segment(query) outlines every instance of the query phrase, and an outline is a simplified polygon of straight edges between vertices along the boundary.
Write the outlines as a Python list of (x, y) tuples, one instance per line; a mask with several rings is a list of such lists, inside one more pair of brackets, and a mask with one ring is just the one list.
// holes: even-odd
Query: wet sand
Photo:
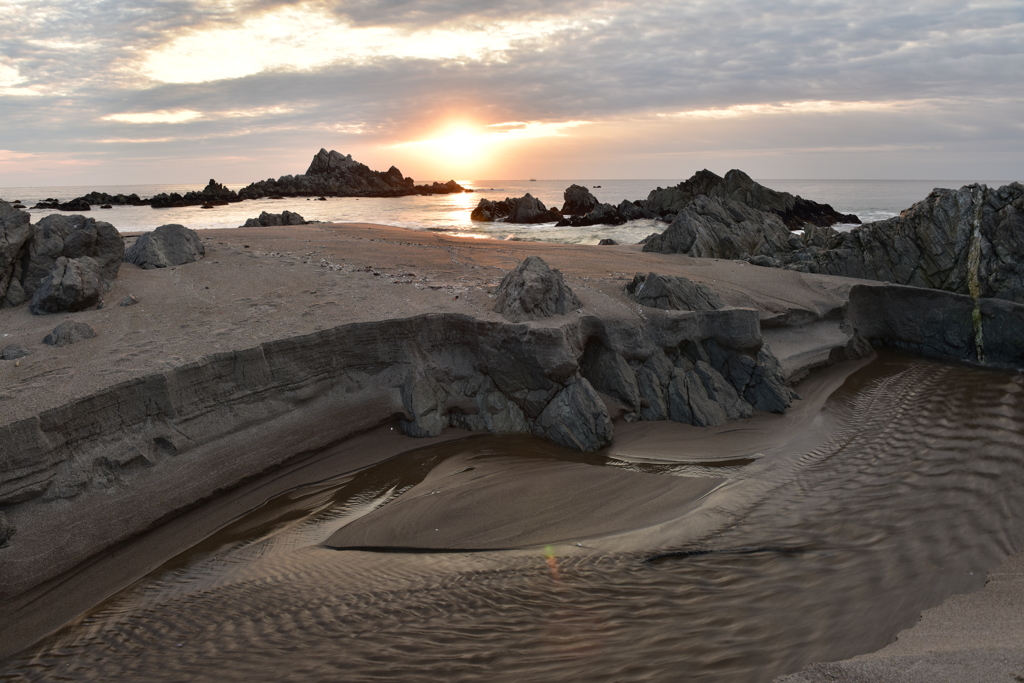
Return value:
[[(18, 364), (0, 363), (0, 395), (4, 424), (94, 392), (97, 388), (223, 351), (343, 324), (436, 311), (491, 316), (491, 293), (506, 270), (535, 253), (563, 271), (588, 312), (635, 307), (623, 295), (621, 286), (639, 271), (681, 275), (712, 285), (730, 305), (757, 308), (768, 340), (795, 376), (826, 349), (837, 324), (826, 318), (841, 306), (852, 281), (762, 269), (742, 263), (645, 254), (636, 247), (588, 247), (459, 238), (360, 224), (203, 232), (208, 255), (199, 263), (164, 271), (143, 271), (125, 264), (102, 309), (65, 316), (30, 316), (25, 308), (5, 312), (4, 344), (18, 342), (33, 352)], [(462, 449), (407, 486), (378, 472), (391, 486), (356, 504), (347, 497), (340, 527), (318, 526), (309, 567), (287, 567), (288, 581), (346, 552), (350, 569), (331, 568), (347, 581), (361, 568), (387, 575), (392, 564), (405, 580), (430, 586), (454, 574), (449, 560), (425, 559), (444, 554), (485, 571), (518, 573), (519, 562), (534, 562), (537, 545), (554, 544), (557, 555), (585, 562), (596, 553), (678, 552), (680, 548), (722, 548), (718, 534), (772, 497), (783, 480), (754, 475), (812, 468), (842, 433), (828, 418), (827, 400), (863, 362), (812, 373), (798, 388), (802, 398), (785, 415), (764, 415), (710, 430), (665, 423), (616, 423), (616, 441), (594, 463), (564, 454), (528, 460), (499, 455), (482, 459)], [(210, 537), (222, 554), (227, 531), (250, 541), (271, 536), (293, 515), (312, 515), (341, 481), (427, 443), (398, 436), (392, 422), (327, 451), (302, 456), (276, 472), (204, 504), (4, 607), (0, 638), (9, 654), (136, 580), (183, 553), (194, 558)], [(937, 595), (979, 586), (958, 579), (946, 581), (871, 634), (859, 634), (850, 648), (809, 648), (845, 656), (881, 645)], [(99, 337), (61, 350), (42, 346), (42, 337), (67, 317), (93, 325)], [(1000, 539), (970, 566), (987, 567), (1020, 545), (993, 531)], [(381, 554), (364, 551), (399, 548), (446, 551), (380, 561)], [(732, 539), (740, 547), (774, 547), (779, 539), (753, 533)], [(44, 660), (83, 635), (74, 629), (38, 652)], [(113, 634), (119, 623), (102, 610), (90, 612), (83, 623), (107, 623), (98, 633)], [(98, 647), (106, 672), (120, 671), (114, 650)], [(283, 571), (248, 565), (258, 585)], [(465, 549), (506, 549), (506, 555), (463, 555)], [(814, 658), (805, 659), (776, 665), (776, 673), (795, 670)], [(187, 613), (204, 608), (193, 595), (177, 606)], [(129, 292), (142, 302), (123, 309), (115, 304)], [(564, 492), (579, 490), (579, 507), (567, 505)], [(439, 544), (423, 538), (433, 528), (446, 533)], [(788, 335), (785, 323), (803, 326), (803, 335)], [(554, 678), (565, 670), (553, 664), (545, 670)], [(916, 411), (916, 399), (909, 400), (898, 409)], [(438, 442), (464, 435), (450, 429)], [(171, 666), (164, 677), (187, 674)], [(287, 611), (272, 598), (267, 609)], [(145, 671), (154, 679), (163, 663)], [(617, 489), (621, 498), (601, 506)], [(370, 594), (383, 589), (374, 584), (363, 586)], [(1008, 410), (1020, 408), (1015, 394)], [(664, 652), (651, 659), (665, 664)]]
[[(698, 462), (632, 462), (615, 456), (616, 445), (592, 455), (565, 450), (528, 437), (479, 436), (417, 449), (346, 475), (331, 471), (345, 454), (324, 454), (216, 500), (171, 523), (171, 538), (199, 540), (136, 583), (3, 666), (13, 680), (144, 678), (148, 680), (338, 680), (540, 680), (766, 681), (813, 661), (846, 657), (880, 647), (949, 594), (978, 589), (986, 570), (1023, 542), (1024, 510), (1017, 492), (1023, 484), (1021, 410), (1019, 376), (886, 354), (874, 361), (837, 368), (818, 407), (785, 438), (765, 445), (759, 456), (712, 466)], [(501, 495), (519, 491), (524, 461), (528, 471), (589, 471), (588, 477), (624, 482), (609, 512), (614, 521), (632, 499), (631, 530), (587, 528), (572, 539), (539, 536), (514, 550), (397, 552), (387, 539), (375, 551), (332, 548), (330, 538), (352, 526), (392, 528), (397, 540), (415, 515), (400, 514), (404, 495), (427, 497), (455, 472), (485, 470), (494, 483), (493, 494), (464, 509), (469, 534), (478, 527), (535, 530), (542, 519), (557, 524), (578, 510), (576, 492), (587, 496), (591, 478), (566, 479), (536, 506)], [(664, 482), (662, 491), (703, 483), (708, 492), (672, 520), (643, 504), (652, 487), (628, 485), (640, 477)], [(222, 511), (250, 508), (207, 531)], [(721, 430), (718, 435), (741, 445), (744, 439)], [(388, 434), (367, 434), (363, 447)]]

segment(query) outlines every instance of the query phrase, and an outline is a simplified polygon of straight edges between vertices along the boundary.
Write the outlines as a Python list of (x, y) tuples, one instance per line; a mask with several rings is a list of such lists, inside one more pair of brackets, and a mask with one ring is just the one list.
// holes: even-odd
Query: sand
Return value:
[[(494, 318), (492, 292), (507, 271), (528, 255), (538, 255), (562, 271), (587, 310), (599, 314), (610, 307), (636, 309), (621, 290), (637, 271), (681, 275), (714, 286), (728, 305), (757, 308), (768, 340), (789, 375), (798, 376), (825, 358), (839, 326), (829, 315), (841, 307), (854, 280), (759, 268), (746, 263), (643, 253), (639, 246), (587, 246), (471, 239), (367, 224), (320, 225), (202, 231), (207, 251), (203, 261), (175, 268), (145, 271), (124, 263), (101, 309), (61, 315), (32, 316), (26, 307), (0, 312), (0, 347), (17, 342), (32, 353), (19, 361), (0, 363), (0, 427), (126, 380), (182, 365), (219, 351), (250, 348), (260, 343), (350, 323), (436, 312), (454, 312)], [(926, 615), (922, 623), (883, 651), (835, 665), (817, 665), (789, 680), (1009, 680), (1024, 680), (1024, 624), (1019, 607), (1024, 601), (1024, 555), (1016, 555), (992, 574), (989, 586), (975, 595), (954, 597)], [(72, 590), (56, 591), (50, 585), (5, 608), (4, 624), (19, 624), (13, 632), (0, 626), (0, 639), (9, 649), (86, 608), (188, 544), (197, 530), (216, 529), (254, 501), (286, 488), (289, 473), (341, 456), (327, 454), (286, 467), (268, 490), (266, 481), (239, 489), (216, 502), (220, 513), (181, 517), (81, 568)], [(617, 425), (616, 449), (640, 461), (659, 461), (669, 453), (683, 425)], [(794, 429), (813, 412), (757, 417), (725, 447), (695, 442), (694, 457), (710, 459), (754, 455), (748, 446), (773, 430)], [(345, 445), (346, 467), (364, 465), (428, 442), (408, 439), (385, 426)], [(65, 318), (86, 323), (96, 329), (97, 338), (55, 350), (41, 340)], [(675, 503), (699, 498), (715, 480), (695, 485), (684, 479), (663, 491), (651, 491)], [(408, 504), (424, 506), (409, 516), (428, 526), (443, 510), (421, 496)], [(360, 540), (338, 539), (341, 545), (399, 544), (400, 539), (372, 539), (366, 529)], [(477, 480), (452, 483), (452, 492), (483, 491)], [(480, 541), (490, 547), (507, 547), (509, 539), (494, 533)], [(534, 463), (530, 476), (541, 482), (552, 466)], [(128, 294), (140, 302), (127, 308), (117, 305)], [(827, 395), (822, 384), (817, 392), (808, 388), (805, 398)], [(465, 435), (451, 429), (441, 440)], [(530, 542), (528, 532), (514, 544)], [(574, 476), (570, 467), (557, 476)]]

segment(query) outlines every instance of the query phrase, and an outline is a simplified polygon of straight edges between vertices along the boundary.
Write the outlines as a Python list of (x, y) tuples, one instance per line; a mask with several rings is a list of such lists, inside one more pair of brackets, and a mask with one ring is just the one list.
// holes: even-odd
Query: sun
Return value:
[(479, 158), (483, 151), (485, 139), (480, 133), (466, 126), (456, 126), (448, 129), (433, 140), (433, 146), (453, 160), (463, 162), (472, 161)]

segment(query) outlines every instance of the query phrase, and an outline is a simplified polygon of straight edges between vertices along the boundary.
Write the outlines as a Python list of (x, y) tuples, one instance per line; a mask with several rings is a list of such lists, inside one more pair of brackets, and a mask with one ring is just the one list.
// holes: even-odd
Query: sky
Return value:
[(204, 183), (210, 178), (233, 184), (304, 172), (320, 147), (348, 154), (379, 171), (395, 165), (418, 181), (455, 179), (586, 178), (684, 179), (703, 167), (719, 173), (738, 167), (755, 178), (980, 179), (1024, 180), (1024, 0), (878, 0), (850, 1), (724, 0), (646, 3), (540, 0), (356, 0), (351, 2), (267, 0), (0, 0), (0, 186)]

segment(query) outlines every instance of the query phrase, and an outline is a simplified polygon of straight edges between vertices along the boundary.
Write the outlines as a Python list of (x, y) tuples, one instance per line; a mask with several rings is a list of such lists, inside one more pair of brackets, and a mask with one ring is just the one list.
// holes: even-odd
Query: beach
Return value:
[[(202, 231), (205, 256), (195, 263), (150, 271), (124, 263), (99, 309), (34, 317), (25, 307), (4, 311), (3, 344), (20, 343), (31, 355), (1, 364), (5, 429), (38, 418), (44, 426), (62, 415), (88, 426), (92, 414), (104, 434), (76, 426), (74, 458), (101, 451), (104, 439), (153, 444), (154, 451), (91, 471), (89, 481), (54, 480), (48, 494), (8, 508), (16, 533), (4, 550), (5, 656), (12, 655), (103, 601), (170, 562), (215, 592), (243, 580), (213, 573), (199, 547), (243, 527), (255, 546), (286, 537), (300, 550), (261, 570), (250, 554), (237, 571), (291, 577), (283, 583), (317, 594), (305, 577), (325, 572), (337, 590), (361, 571), (393, 573), (401, 584), (435, 586), (467, 571), (509, 573), (513, 584), (540, 568), (545, 581), (591, 572), (602, 557), (622, 568), (657, 556), (670, 565), (694, 549), (728, 551), (699, 558), (807, 557), (828, 567), (827, 552), (801, 542), (725, 530), (784, 499), (812, 464), (854, 452), (870, 461), (889, 447), (876, 440), (879, 425), (932, 439), (913, 411), (938, 420), (961, 420), (963, 432), (982, 436), (1008, 474), (1018, 466), (1004, 453), (1018, 444), (1019, 377), (904, 358), (846, 358), (851, 288), (887, 286), (756, 266), (744, 262), (644, 253), (639, 246), (565, 245), (466, 238), (359, 223)], [(527, 436), (482, 436), (448, 426), (440, 435), (416, 440), (402, 433), (404, 375), (339, 363), (332, 349), (350, 348), (354, 356), (395, 367), (455, 372), (501, 337), (522, 335), (555, 355), (600, 333), (616, 337), (648, 329), (742, 343), (767, 341), (800, 397), (786, 410), (706, 428), (668, 422), (626, 421), (624, 407), (602, 394), (614, 427), (615, 440), (593, 455), (557, 448)], [(964, 538), (980, 545), (866, 635), (789, 659), (781, 655), (759, 675), (794, 671), (823, 653), (846, 657), (879, 647), (947, 594), (981, 588), (983, 575), (1020, 545), (1010, 526), (1019, 511), (1010, 503), (1004, 519), (985, 518), (985, 534), (967, 525), (926, 552), (932, 530), (910, 545), (921, 551), (906, 575), (893, 568), (878, 595), (907, 591), (905, 581), (927, 577), (931, 563)], [(512, 325), (494, 310), (494, 293), (505, 275), (528, 256), (541, 256), (579, 297), (580, 308), (554, 318)], [(681, 276), (714, 289), (726, 306), (720, 311), (667, 313), (638, 306), (623, 290), (637, 272)], [(309, 530), (267, 531), (272, 520), (322, 509), (328, 491), (350, 490), (340, 522), (310, 522)], [(65, 318), (90, 324), (97, 337), (61, 348), (47, 347), (41, 339)], [(939, 492), (906, 496), (911, 509), (930, 497), (950, 495), (948, 516), (965, 504), (951, 483)], [(73, 628), (52, 636), (36, 658), (79, 638)], [(921, 382), (952, 393), (948, 406), (914, 389)], [(269, 591), (267, 610), (286, 614), (289, 597)], [(388, 356), (391, 343), (407, 344), (423, 357)], [(955, 460), (957, 437), (928, 447)], [(1006, 488), (979, 489), (997, 510)], [(32, 655), (13, 661), (29, 680)], [(173, 416), (159, 404), (166, 383)], [(981, 399), (952, 387), (976, 385)], [(560, 565), (538, 554), (546, 544)], [(855, 457), (848, 476), (864, 476)], [(77, 494), (53, 495), (58, 485)], [(386, 590), (374, 580), (364, 590)], [(130, 294), (139, 303), (119, 305)]]

